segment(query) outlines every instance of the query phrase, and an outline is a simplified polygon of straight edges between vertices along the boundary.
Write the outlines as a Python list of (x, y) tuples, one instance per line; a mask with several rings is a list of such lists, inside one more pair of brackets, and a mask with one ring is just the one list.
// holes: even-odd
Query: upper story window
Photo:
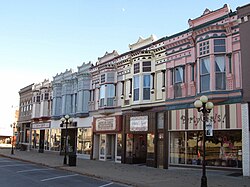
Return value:
[(202, 55), (209, 54), (210, 50), (209, 49), (209, 41), (203, 41), (205, 42), (201, 42), (199, 45), (199, 54)]
[(105, 81), (105, 74), (102, 74), (101, 77), (101, 83), (104, 83)]
[(210, 61), (209, 57), (205, 57), (205, 58), (200, 59), (200, 91), (202, 92), (211, 90), (210, 89)]
[(180, 67), (176, 67), (174, 73), (174, 81), (175, 85), (177, 83), (183, 83), (184, 81), (184, 67), (182, 66), (178, 66)]
[(100, 88), (100, 97), (99, 106), (102, 107), (104, 106), (105, 94), (105, 85), (101, 85)]
[(216, 81), (216, 90), (225, 90), (226, 88), (226, 77), (225, 60), (225, 56), (215, 56), (215, 65)]
[(139, 99), (139, 86), (140, 88), (139, 80), (139, 76), (137, 75), (138, 76), (134, 76), (134, 87), (133, 92), (134, 90), (133, 98), (134, 96), (133, 100), (135, 101), (138, 101)]
[(107, 88), (106, 86), (107, 92), (107, 106), (114, 106), (114, 102), (115, 92), (115, 85), (113, 84), (107, 84)]
[(194, 81), (195, 77), (195, 71), (194, 64), (191, 64), (191, 81)]
[(45, 93), (45, 98), (43, 99), (48, 100), (49, 98), (49, 93)]
[(173, 69), (175, 70), (172, 71), (174, 75), (171, 77), (173, 77), (174, 85), (174, 93), (175, 97), (181, 97), (182, 95), (182, 90), (181, 85), (184, 81), (184, 66), (180, 66)]
[(114, 106), (115, 90), (115, 85), (113, 84), (107, 84), (105, 85), (101, 85), (100, 90), (100, 96), (99, 100), (100, 98), (99, 105), (100, 107), (109, 106)]
[(150, 75), (143, 75), (143, 100), (150, 100)]
[(141, 72), (140, 71), (140, 63), (136, 63), (135, 65), (134, 63), (134, 74)]
[(37, 95), (36, 98), (36, 102), (40, 102), (40, 95)]
[(226, 50), (225, 39), (214, 39), (214, 52), (226, 52)]
[(147, 61), (143, 62), (143, 72), (151, 72), (151, 62), (150, 61)]

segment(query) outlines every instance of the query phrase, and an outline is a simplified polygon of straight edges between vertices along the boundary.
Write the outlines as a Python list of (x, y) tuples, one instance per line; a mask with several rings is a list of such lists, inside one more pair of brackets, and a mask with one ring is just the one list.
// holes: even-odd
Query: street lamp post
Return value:
[(194, 104), (195, 108), (197, 108), (198, 112), (202, 112), (203, 116), (203, 150), (203, 156), (202, 169), (201, 186), (202, 187), (207, 187), (206, 167), (206, 156), (205, 158), (206, 152), (205, 146), (206, 138), (206, 128), (207, 114), (211, 111), (213, 107), (213, 103), (212, 102), (208, 102), (208, 97), (204, 95), (200, 97), (200, 99), (195, 101)]
[(16, 124), (14, 123), (9, 126), (12, 128), (13, 128), (13, 132), (12, 136), (13, 134), (11, 143), (12, 145), (11, 153), (13, 156), (14, 152), (14, 142), (15, 130)]
[(68, 124), (72, 123), (72, 117), (71, 119), (69, 115), (65, 115), (65, 116), (61, 118), (62, 125), (64, 124), (66, 125), (65, 129), (66, 127), (65, 132), (65, 137), (64, 150), (65, 148), (64, 152), (65, 150), (64, 155), (64, 160), (63, 162), (66, 166), (67, 162), (67, 151), (68, 145), (67, 147), (68, 141)]

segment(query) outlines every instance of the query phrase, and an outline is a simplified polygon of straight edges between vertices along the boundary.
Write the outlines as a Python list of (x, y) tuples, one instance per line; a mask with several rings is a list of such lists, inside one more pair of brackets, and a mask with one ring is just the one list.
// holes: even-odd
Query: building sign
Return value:
[(46, 128), (50, 128), (50, 123), (35, 123), (37, 124), (32, 124), (32, 128), (35, 129), (41, 129)]
[(148, 131), (148, 116), (139, 116), (135, 117), (131, 117), (130, 120), (130, 131)]
[[(184, 115), (183, 114), (180, 118), (183, 124), (185, 124), (185, 121), (188, 120), (188, 123), (194, 123), (194, 125), (196, 125), (201, 122), (203, 121), (203, 116), (198, 117), (192, 116), (194, 117), (190, 117), (186, 119), (186, 116)], [(210, 122), (217, 123), (215, 122), (221, 123), (219, 122), (224, 123), (225, 123), (226, 118), (226, 114), (223, 115), (225, 116), (223, 116), (219, 114), (214, 114), (214, 116), (208, 116), (207, 121)]]
[(112, 131), (116, 129), (116, 119), (115, 117), (112, 117), (108, 118), (102, 118), (96, 119), (96, 131)]

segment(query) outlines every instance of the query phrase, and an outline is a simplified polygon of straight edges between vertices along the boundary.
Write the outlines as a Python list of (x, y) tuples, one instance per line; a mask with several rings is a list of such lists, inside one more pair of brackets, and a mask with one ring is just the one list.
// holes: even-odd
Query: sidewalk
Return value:
[[(170, 167), (168, 170), (143, 166), (124, 164), (120, 164), (112, 162), (105, 162), (93, 160), (81, 159), (77, 159), (77, 166), (71, 166), (71, 167), (63, 165), (63, 156), (61, 156), (57, 153), (51, 152), (39, 153), (36, 151), (24, 151), (14, 150), (15, 155), (11, 155), (11, 149), (6, 149), (0, 148), (0, 156), (2, 156), (36, 163), (51, 167), (54, 167), (76, 172), (82, 174), (99, 178), (104, 179), (111, 180), (115, 182), (119, 182), (130, 185), (141, 187), (200, 187), (201, 172), (202, 173), (201, 169), (180, 168)], [(250, 187), (250, 177), (234, 176), (229, 176), (237, 171), (227, 171), (207, 170), (208, 186), (211, 187)]]

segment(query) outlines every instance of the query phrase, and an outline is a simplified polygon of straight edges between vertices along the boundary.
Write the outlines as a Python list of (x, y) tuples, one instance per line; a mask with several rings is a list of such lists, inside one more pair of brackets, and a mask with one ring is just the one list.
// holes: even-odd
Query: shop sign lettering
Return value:
[[(211, 122), (216, 123), (216, 122), (221, 123), (225, 123), (226, 115), (225, 113), (224, 116), (223, 116), (219, 114), (215, 114), (214, 116), (208, 116), (207, 121), (207, 122)], [(192, 116), (188, 118), (187, 117), (188, 123), (194, 123), (192, 124), (196, 125), (201, 122), (203, 121), (203, 116), (198, 117), (194, 116)], [(183, 114), (180, 118), (182, 122), (182, 124), (185, 124), (186, 120), (185, 114), (184, 116)]]
[(35, 129), (49, 128), (50, 128), (50, 123), (35, 123), (37, 124), (32, 124), (32, 128)]
[(130, 120), (130, 131), (148, 131), (148, 116), (139, 116), (135, 117), (131, 117)]
[(96, 122), (96, 131), (112, 131), (116, 129), (116, 121), (115, 117), (111, 117), (113, 118), (107, 118), (97, 119)]

